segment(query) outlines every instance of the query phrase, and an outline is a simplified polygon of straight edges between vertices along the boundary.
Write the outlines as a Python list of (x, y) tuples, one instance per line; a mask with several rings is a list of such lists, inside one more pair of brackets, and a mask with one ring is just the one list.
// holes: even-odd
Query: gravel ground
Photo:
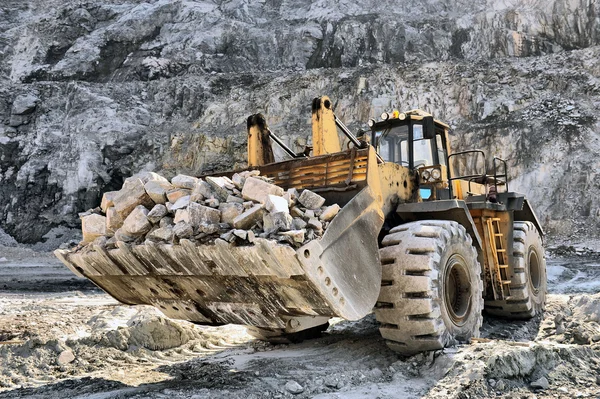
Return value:
[(86, 281), (71, 276), (69, 271), (48, 255), (17, 248), (0, 247), (0, 285), (0, 398), (158, 398), (171, 397), (194, 398), (438, 398), (497, 397), (514, 398), (597, 397), (600, 379), (600, 295), (596, 283), (600, 273), (599, 260), (595, 253), (569, 254), (548, 259), (549, 295), (545, 317), (529, 321), (513, 322), (486, 317), (480, 341), (432, 353), (403, 358), (389, 351), (380, 337), (373, 315), (356, 322), (334, 320), (323, 337), (294, 345), (273, 345), (253, 340), (241, 326), (206, 327), (168, 319), (150, 306), (129, 307), (121, 305)]

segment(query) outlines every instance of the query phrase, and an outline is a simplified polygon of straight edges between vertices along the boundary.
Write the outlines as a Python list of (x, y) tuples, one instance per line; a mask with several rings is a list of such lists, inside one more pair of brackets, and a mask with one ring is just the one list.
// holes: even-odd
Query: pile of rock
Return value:
[(300, 194), (296, 189), (284, 189), (271, 183), (269, 179), (260, 175), (258, 171), (244, 171), (229, 178), (224, 176), (199, 178), (183, 175), (176, 176), (170, 181), (156, 173), (146, 172), (135, 175), (126, 180), (121, 190), (105, 193), (100, 207), (81, 214), (83, 237), (82, 246), (92, 243), (111, 249), (120, 241), (134, 244), (155, 243), (177, 244), (180, 239), (188, 239), (200, 244), (209, 244), (219, 239), (239, 245), (248, 245), (253, 243), (256, 237), (272, 239), (298, 247), (311, 240), (321, 236), (341, 208), (336, 204), (324, 206), (325, 198), (305, 188)]

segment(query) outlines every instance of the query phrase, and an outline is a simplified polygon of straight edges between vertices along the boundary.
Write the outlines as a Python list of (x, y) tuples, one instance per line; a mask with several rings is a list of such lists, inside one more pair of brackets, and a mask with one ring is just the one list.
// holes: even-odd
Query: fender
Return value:
[(479, 252), (483, 251), (481, 238), (477, 231), (475, 224), (470, 214), (466, 204), (463, 200), (452, 199), (450, 200), (440, 200), (428, 202), (408, 203), (400, 204), (397, 208), (396, 212), (404, 222), (409, 222), (423, 220), (446, 220), (455, 221), (463, 226), (473, 239), (473, 243)]

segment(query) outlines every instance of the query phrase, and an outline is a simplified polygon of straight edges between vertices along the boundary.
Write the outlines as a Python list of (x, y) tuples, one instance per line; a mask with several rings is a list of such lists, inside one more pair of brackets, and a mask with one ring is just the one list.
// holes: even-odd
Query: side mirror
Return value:
[(434, 120), (433, 116), (428, 116), (423, 118), (423, 138), (426, 139), (435, 139), (435, 127)]

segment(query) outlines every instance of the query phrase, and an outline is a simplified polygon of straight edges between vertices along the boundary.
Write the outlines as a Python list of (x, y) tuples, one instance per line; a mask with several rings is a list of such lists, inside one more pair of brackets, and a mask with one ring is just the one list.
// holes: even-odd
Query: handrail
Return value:
[[(447, 164), (448, 166), (447, 171), (450, 193), (450, 198), (453, 198), (453, 192), (452, 181), (462, 179), (469, 179), (469, 185), (468, 189), (470, 193), (471, 187), (471, 181), (476, 178), (480, 177), (485, 179), (486, 173), (485, 169), (486, 167), (486, 156), (484, 151), (480, 150), (467, 150), (465, 151), (457, 152), (449, 155), (447, 158)], [(484, 162), (483, 163), (484, 173), (471, 175), (459, 176), (451, 177), (450, 170), (451, 172), (451, 164), (450, 159), (455, 156), (468, 154), (471, 153), (481, 153), (483, 157)]]
[[(506, 160), (503, 159), (498, 157), (493, 157), (494, 176), (496, 192), (498, 192), (497, 184), (499, 176), (500, 177), (505, 179), (504, 183), (505, 185), (505, 192), (508, 192), (508, 173), (507, 164)], [(504, 174), (499, 174), (497, 173), (498, 169), (499, 164), (500, 165), (503, 164), (504, 168)], [(496, 161), (497, 161), (501, 162), (497, 165)]]

